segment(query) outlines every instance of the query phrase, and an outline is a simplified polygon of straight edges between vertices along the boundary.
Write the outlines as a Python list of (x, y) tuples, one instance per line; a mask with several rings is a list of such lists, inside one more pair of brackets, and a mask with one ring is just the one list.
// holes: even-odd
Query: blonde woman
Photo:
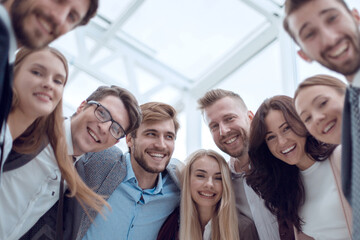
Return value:
[(224, 158), (219, 154), (212, 150), (206, 150), (202, 149), (195, 152), (188, 157), (186, 161), (186, 165), (182, 172), (182, 188), (180, 212), (180, 230), (178, 234), (179, 223), (178, 222), (179, 211), (177, 208), (168, 218), (159, 232), (158, 239), (202, 240), (218, 240), (222, 239), (239, 240), (238, 223), (236, 212), (234, 195), (232, 191), (230, 172), (227, 164)]
[[(39, 170), (51, 166), (62, 174), (58, 177), (54, 175), (58, 184), (56, 190), (59, 188), (60, 178), (64, 179), (71, 192), (71, 196), (75, 196), (82, 204), (100, 211), (106, 201), (87, 187), (75, 170), (73, 160), (67, 154), (67, 147), (63, 129), (62, 100), (63, 90), (68, 78), (68, 66), (65, 57), (54, 48), (47, 47), (39, 50), (20, 49), (16, 57), (14, 68), (14, 83), (13, 90), (14, 94), (12, 107), (6, 124), (2, 127), (6, 129), (5, 138), (5, 144), (1, 152), (3, 165), (12, 146), (18, 153), (32, 153), (37, 151), (40, 147), (48, 142), (51, 147), (49, 154), (48, 161), (39, 165)], [(32, 189), (42, 190), (40, 185), (32, 184), (33, 177), (24, 181), (29, 186), (24, 188), (27, 192), (19, 192), (16, 182), (21, 180), (23, 176), (11, 175), (12, 171), (4, 173), (1, 170), (0, 181), (0, 209), (5, 217), (0, 217), (0, 239), (17, 239), (29, 226), (21, 221), (23, 214), (36, 214), (43, 203), (33, 206), (35, 201)], [(52, 180), (45, 176), (39, 176), (34, 173), (34, 178), (41, 178), (43, 182)], [(49, 200), (55, 196), (49, 196)]]

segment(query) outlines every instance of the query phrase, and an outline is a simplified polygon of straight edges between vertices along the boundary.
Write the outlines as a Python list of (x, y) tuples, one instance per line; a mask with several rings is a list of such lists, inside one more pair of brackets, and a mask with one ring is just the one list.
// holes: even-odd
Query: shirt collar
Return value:
[(64, 121), (65, 136), (67, 145), (68, 153), (68, 155), (70, 155), (74, 157), (75, 159), (75, 163), (85, 154), (82, 154), (78, 156), (74, 156), (74, 152), (72, 139), (71, 128), (71, 118), (66, 118)]
[(12, 64), (15, 60), (15, 54), (17, 47), (16, 39), (12, 26), (10, 17), (7, 11), (3, 5), (1, 3), (0, 6), (0, 18), (3, 22), (7, 29), (9, 34), (9, 55), (8, 60), (9, 58), (9, 64)]
[(360, 69), (355, 75), (353, 81), (351, 85), (355, 87), (360, 88)]
[[(123, 181), (125, 182), (130, 181), (135, 181), (135, 182), (138, 186), (138, 180), (137, 180), (131, 164), (131, 157), (129, 152), (127, 153), (126, 154), (126, 160), (127, 172), (126, 176)], [(162, 192), (163, 186), (163, 182), (162, 173), (159, 173), (159, 174), (156, 186), (152, 189), (147, 189), (143, 191), (146, 192), (150, 194), (157, 194)]]

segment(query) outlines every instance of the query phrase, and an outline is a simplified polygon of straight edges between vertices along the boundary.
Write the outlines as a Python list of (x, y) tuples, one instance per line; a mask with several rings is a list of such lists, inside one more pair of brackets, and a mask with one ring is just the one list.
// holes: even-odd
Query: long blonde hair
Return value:
[(227, 163), (223, 157), (215, 151), (211, 150), (200, 149), (191, 154), (186, 161), (186, 165), (183, 170), (182, 175), (182, 188), (180, 212), (180, 240), (201, 240), (203, 239), (199, 215), (196, 205), (191, 196), (190, 185), (190, 176), (192, 164), (197, 160), (205, 156), (209, 156), (217, 161), (219, 165), (222, 178), (222, 185), (223, 189), (222, 196), (217, 205), (216, 212), (212, 218), (211, 240), (218, 240), (224, 239), (235, 240), (239, 240), (238, 221), (236, 212), (235, 199), (231, 180), (230, 171)]
[[(62, 175), (70, 190), (70, 196), (73, 197), (74, 195), (81, 205), (93, 208), (100, 213), (104, 205), (109, 206), (103, 198), (91, 190), (82, 180), (75, 169), (72, 157), (68, 155), (67, 146), (64, 129), (62, 109), (62, 100), (60, 100), (53, 112), (48, 115), (37, 118), (24, 132), (24, 133), (15, 140), (13, 144), (13, 149), (17, 152), (24, 154), (32, 153), (41, 147), (42, 144), (48, 140), (53, 149), (56, 160)], [(14, 81), (16, 81), (16, 77), (25, 58), (33, 53), (40, 51), (48, 51), (52, 53), (61, 60), (65, 68), (66, 74), (64, 85), (66, 84), (68, 77), (68, 66), (66, 58), (56, 49), (50, 47), (46, 47), (38, 50), (33, 50), (25, 48), (20, 49), (17, 54), (14, 66)], [(13, 89), (14, 94), (12, 106), (12, 109), (16, 108), (19, 103), (16, 91), (17, 90)]]

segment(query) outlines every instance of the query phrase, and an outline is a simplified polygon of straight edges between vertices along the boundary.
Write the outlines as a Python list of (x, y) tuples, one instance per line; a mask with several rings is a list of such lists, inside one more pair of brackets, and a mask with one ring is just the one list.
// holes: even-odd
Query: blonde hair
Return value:
[(180, 240), (186, 240), (190, 239), (195, 240), (202, 240), (202, 232), (199, 218), (199, 214), (197, 210), (196, 205), (191, 196), (190, 185), (190, 179), (191, 167), (195, 161), (205, 156), (211, 157), (217, 161), (219, 165), (222, 178), (222, 186), (223, 190), (221, 198), (218, 203), (216, 208), (216, 212), (212, 218), (211, 240), (229, 239), (234, 240), (239, 240), (238, 224), (237, 213), (236, 215), (235, 199), (232, 186), (230, 171), (227, 163), (223, 157), (215, 151), (211, 150), (200, 149), (191, 154), (186, 161), (186, 165), (183, 170), (182, 175), (182, 188), (180, 214)]
[[(100, 213), (104, 205), (109, 206), (103, 198), (91, 190), (82, 180), (75, 169), (72, 157), (68, 155), (63, 123), (64, 120), (62, 112), (62, 100), (60, 100), (53, 112), (48, 115), (37, 118), (13, 143), (13, 149), (17, 152), (24, 154), (26, 154), (34, 152), (41, 147), (42, 144), (48, 140), (54, 152), (55, 157), (63, 178), (66, 182), (70, 190), (70, 196), (76, 198), (83, 207), (91, 207)], [(61, 53), (55, 49), (50, 47), (46, 47), (38, 50), (32, 50), (25, 48), (20, 49), (17, 54), (14, 66), (14, 81), (16, 81), (16, 77), (21, 68), (24, 59), (28, 56), (36, 52), (43, 51), (49, 51), (59, 58), (63, 64), (66, 72), (66, 78), (64, 84), (65, 86), (68, 76), (68, 67), (66, 58)], [(12, 110), (18, 106), (18, 99), (15, 88), (14, 91), (14, 99), (12, 105)]]

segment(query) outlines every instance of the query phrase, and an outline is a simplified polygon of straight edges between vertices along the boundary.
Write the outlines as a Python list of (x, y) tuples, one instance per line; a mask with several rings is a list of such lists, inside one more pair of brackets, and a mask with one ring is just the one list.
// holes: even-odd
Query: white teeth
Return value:
[(332, 122), (326, 126), (326, 127), (323, 131), (323, 133), (327, 133), (335, 124), (335, 121)]
[(348, 48), (348, 44), (345, 43), (343, 44), (339, 47), (338, 47), (336, 51), (329, 54), (331, 58), (332, 57), (335, 58), (339, 56)]
[(236, 139), (236, 137), (233, 138), (225, 142), (226, 144), (230, 144), (234, 142)]
[(212, 197), (216, 195), (214, 194), (210, 194), (202, 192), (199, 192), (201, 196), (202, 195), (208, 197)]
[(294, 145), (283, 151), (281, 152), (284, 154), (286, 154), (293, 150), (295, 147), (295, 143)]
[(99, 141), (96, 135), (89, 129), (88, 131), (91, 136), (93, 137), (96, 142), (98, 142)]
[(50, 33), (51, 31), (51, 25), (46, 21), (41, 18), (40, 17), (39, 21), (46, 31)]
[(44, 98), (48, 98), (50, 101), (50, 97), (47, 95), (39, 93), (35, 93), (36, 96), (39, 96)]
[(162, 158), (165, 156), (164, 154), (154, 153), (149, 154), (153, 157), (157, 157)]

